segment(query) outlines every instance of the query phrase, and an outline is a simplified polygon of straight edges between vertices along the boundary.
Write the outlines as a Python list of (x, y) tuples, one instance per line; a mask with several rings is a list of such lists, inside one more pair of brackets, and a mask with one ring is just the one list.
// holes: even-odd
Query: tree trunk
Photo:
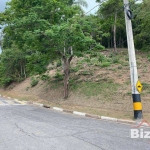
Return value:
[(71, 61), (73, 56), (71, 56), (68, 58), (65, 56), (62, 57), (63, 61), (64, 65), (63, 63), (64, 78), (64, 99), (67, 99), (69, 94), (69, 82), (70, 68), (70, 63)]
[(117, 53), (116, 46), (116, 25), (117, 17), (117, 13), (116, 11), (115, 16), (114, 29), (113, 28), (114, 36), (114, 52)]

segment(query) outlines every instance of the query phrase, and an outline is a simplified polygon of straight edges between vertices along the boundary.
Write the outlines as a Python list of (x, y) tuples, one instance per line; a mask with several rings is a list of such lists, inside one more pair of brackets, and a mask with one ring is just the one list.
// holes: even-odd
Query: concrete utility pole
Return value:
[(123, 0), (124, 2), (124, 10), (125, 14), (126, 30), (127, 35), (128, 49), (129, 56), (130, 72), (131, 79), (132, 93), (133, 102), (134, 114), (134, 118), (137, 119), (142, 119), (143, 115), (142, 117), (142, 105), (141, 100), (140, 93), (142, 89), (142, 85), (141, 85), (140, 81), (138, 81), (137, 65), (136, 63), (135, 50), (133, 36), (132, 25), (131, 21), (132, 17), (132, 12), (130, 10), (129, 5), (129, 1), (127, 0)]

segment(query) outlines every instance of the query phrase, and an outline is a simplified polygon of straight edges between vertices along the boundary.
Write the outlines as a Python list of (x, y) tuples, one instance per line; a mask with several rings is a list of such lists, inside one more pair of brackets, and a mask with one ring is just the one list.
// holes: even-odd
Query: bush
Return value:
[(103, 62), (106, 58), (105, 56), (101, 54), (100, 56), (99, 54), (98, 60), (99, 62)]
[(33, 77), (31, 79), (31, 87), (33, 87), (37, 85), (39, 81), (37, 81), (39, 80)]
[(56, 66), (59, 67), (62, 65), (61, 60), (59, 60), (56, 62)]
[(43, 81), (49, 81), (50, 80), (50, 76), (46, 75), (41, 75), (40, 79)]
[(102, 62), (100, 66), (103, 67), (108, 67), (112, 64), (109, 62)]
[(112, 61), (114, 63), (119, 63), (119, 58), (118, 57), (114, 57)]
[(54, 77), (57, 81), (62, 81), (63, 79), (63, 75), (58, 72), (57, 71)]
[(80, 68), (78, 67), (80, 66), (77, 66), (73, 68), (70, 68), (70, 71), (73, 72), (78, 72)]

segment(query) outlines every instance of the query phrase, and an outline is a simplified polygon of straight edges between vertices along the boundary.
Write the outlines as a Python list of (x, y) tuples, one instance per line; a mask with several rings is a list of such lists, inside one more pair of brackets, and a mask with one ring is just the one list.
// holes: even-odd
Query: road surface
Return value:
[(68, 114), (63, 112), (58, 112), (53, 110), (35, 106), (31, 105), (27, 105), (21, 104), (12, 100), (0, 97), (0, 150), (150, 150), (150, 141), (143, 139), (130, 139), (130, 133), (131, 125), (120, 124), (113, 122), (106, 121), (77, 116), (72, 114)]

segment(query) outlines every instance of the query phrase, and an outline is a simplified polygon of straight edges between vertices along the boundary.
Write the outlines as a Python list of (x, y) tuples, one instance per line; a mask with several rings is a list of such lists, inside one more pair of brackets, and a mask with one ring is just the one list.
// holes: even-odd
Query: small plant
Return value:
[(108, 67), (112, 64), (109, 62), (103, 62), (99, 65), (102, 67)]
[(78, 72), (80, 68), (78, 67), (80, 66), (76, 66), (76, 67), (70, 69), (71, 72)]
[(129, 61), (129, 57), (127, 55), (125, 58), (125, 61)]
[(147, 90), (150, 91), (150, 84), (146, 83), (142, 83), (143, 87), (143, 90)]
[(98, 60), (100, 62), (106, 61), (104, 60), (106, 59), (104, 55), (99, 55)]
[(118, 69), (122, 69), (122, 68), (121, 64), (119, 67), (118, 65)]
[(112, 63), (119, 63), (119, 58), (118, 57), (114, 57), (112, 60)]
[(62, 81), (63, 80), (63, 76), (60, 72), (56, 72), (55, 76), (53, 77), (58, 81)]
[(62, 64), (60, 60), (59, 59), (56, 63), (56, 67), (60, 67)]
[(40, 79), (43, 81), (49, 81), (50, 80), (50, 76), (46, 75), (41, 75)]
[(33, 87), (37, 85), (39, 81), (37, 81), (39, 80), (33, 77), (31, 79), (31, 87)]
[(28, 91), (29, 87), (26, 87), (26, 91)]
[(94, 56), (94, 58), (98, 56), (98, 53), (94, 52), (90, 55), (90, 58), (93, 58)]
[(75, 56), (76, 55), (78, 57), (83, 57), (84, 56), (82, 52), (76, 52)]
[(90, 63), (93, 65), (97, 66), (98, 64), (99, 66), (99, 62), (97, 58), (92, 58)]
[(129, 66), (129, 63), (127, 62), (122, 62), (122, 64), (121, 62), (122, 66)]

